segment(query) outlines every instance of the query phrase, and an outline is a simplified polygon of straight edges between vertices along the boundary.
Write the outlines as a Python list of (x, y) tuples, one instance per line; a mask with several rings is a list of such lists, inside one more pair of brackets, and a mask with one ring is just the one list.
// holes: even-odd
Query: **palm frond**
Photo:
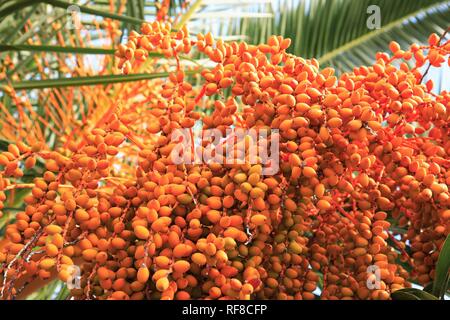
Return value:
[(26, 45), (4, 44), (0, 44), (0, 52), (7, 51), (28, 51), (51, 52), (71, 53), (86, 54), (114, 54), (115, 50), (113, 49), (96, 48), (90, 47), (85, 48), (81, 47), (64, 46), (44, 45)]
[(69, 294), (69, 290), (65, 284), (59, 280), (54, 280), (45, 286), (29, 295), (26, 300), (66, 300)]
[[(450, 2), (446, 0), (420, 0), (414, 1), (392, 0), (319, 0), (315, 1), (299, 0), (285, 0), (270, 4), (255, 4), (252, 8), (253, 14), (260, 13), (260, 17), (245, 16), (241, 18), (237, 17), (230, 23), (233, 27), (228, 29), (228, 34), (240, 35), (253, 43), (259, 43), (266, 40), (272, 34), (282, 35), (292, 39), (291, 52), (306, 58), (317, 58), (323, 66), (333, 66), (344, 71), (351, 70), (353, 65), (367, 65), (373, 62), (375, 53), (379, 51), (386, 51), (391, 40), (396, 40), (401, 46), (407, 46), (413, 43), (425, 43), (430, 33), (435, 32), (441, 34), (448, 26), (450, 19)], [(367, 21), (370, 16), (367, 10), (372, 5), (378, 6), (380, 13), (381, 21), (379, 30), (368, 28)], [(272, 18), (264, 15), (270, 12), (274, 13)]]
[[(8, 85), (16, 90), (36, 89), (68, 87), (86, 86), (99, 85), (106, 85), (114, 83), (147, 80), (161, 78), (165, 78), (169, 76), (169, 72), (163, 72), (161, 73), (146, 73), (140, 74), (118, 75), (87, 76), (85, 77), (75, 77), (54, 79), (40, 80), (34, 80), (15, 82)], [(198, 69), (193, 71), (186, 71), (186, 75), (193, 75), (199, 73)], [(4, 86), (3, 90), (8, 90)]]

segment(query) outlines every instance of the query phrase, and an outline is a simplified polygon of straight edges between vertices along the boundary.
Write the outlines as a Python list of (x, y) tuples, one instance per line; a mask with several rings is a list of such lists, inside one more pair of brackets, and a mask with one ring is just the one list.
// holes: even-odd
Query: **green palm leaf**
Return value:
[(5, 51), (28, 51), (51, 52), (71, 53), (82, 54), (114, 54), (115, 50), (114, 49), (110, 49), (87, 47), (88, 48), (66, 46), (64, 47), (60, 46), (48, 45), (26, 45), (4, 44), (0, 44), (0, 52)]
[[(65, 10), (74, 4), (68, 1), (54, 0), (31, 1), (29, 0), (13, 1), (10, 5), (0, 9), (0, 19), (5, 17), (10, 14), (16, 11), (32, 5), (38, 2), (50, 4), (54, 7), (60, 8)], [(84, 13), (117, 20), (125, 22), (136, 25), (139, 25), (146, 21), (141, 19), (124, 15), (115, 14), (110, 12), (106, 10), (101, 10), (95, 9), (89, 6), (80, 5), (76, 4), (80, 8), (80, 12)]]
[[(10, 84), (15, 90), (34, 89), (52, 88), (69, 87), (81, 86), (100, 85), (105, 85), (114, 83), (146, 80), (160, 78), (165, 78), (169, 76), (169, 72), (162, 72), (160, 73), (147, 73), (123, 75), (109, 75), (95, 76), (77, 77), (53, 79), (37, 80), (14, 82)], [(185, 75), (193, 75), (199, 73), (201, 70), (185, 71)]]
[[(442, 34), (448, 26), (450, 19), (450, 2), (446, 0), (420, 0), (414, 1), (392, 0), (320, 0), (314, 1), (295, 0), (291, 1), (280, 1), (276, 8), (264, 6), (260, 6), (257, 10), (265, 12), (280, 12), (272, 18), (257, 19), (253, 18), (243, 18), (233, 30), (234, 34), (245, 35), (249, 41), (256, 43), (264, 41), (272, 34), (279, 34), (292, 39), (291, 52), (306, 58), (317, 58), (323, 66), (332, 65), (344, 71), (351, 70), (354, 65), (367, 65), (373, 62), (375, 53), (379, 51), (386, 51), (390, 41), (395, 40), (405, 47), (414, 42), (419, 43), (425, 42), (430, 34), (434, 32)], [(366, 12), (370, 5), (376, 5), (380, 8), (381, 24), (379, 29), (369, 29), (366, 22), (371, 15)]]

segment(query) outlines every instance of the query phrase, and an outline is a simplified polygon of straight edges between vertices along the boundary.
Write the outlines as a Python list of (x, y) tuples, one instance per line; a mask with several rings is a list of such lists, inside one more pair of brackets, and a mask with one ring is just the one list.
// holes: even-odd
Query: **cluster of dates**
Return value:
[[(81, 267), (80, 288), (70, 291), (76, 299), (323, 299), (389, 299), (392, 291), (409, 286), (412, 278), (424, 285), (432, 281), (437, 257), (450, 228), (450, 157), (450, 93), (432, 94), (432, 81), (422, 85), (423, 66), (440, 67), (450, 52), (450, 43), (433, 34), (427, 46), (413, 45), (405, 52), (394, 41), (390, 46), (393, 56), (378, 52), (374, 66), (360, 67), (337, 78), (332, 68), (319, 69), (316, 59), (309, 60), (286, 53), (290, 40), (272, 35), (267, 43), (258, 45), (214, 40), (211, 34), (190, 38), (186, 27), (174, 33), (169, 23), (155, 22), (142, 25), (141, 34), (133, 32), (116, 54), (125, 74), (150, 57), (148, 52), (161, 52), (178, 63), (166, 82), (149, 93), (148, 105), (140, 110), (115, 110), (101, 128), (94, 128), (81, 144), (71, 143), (65, 152), (44, 152), (37, 146), (12, 146), (1, 155), (0, 201), (6, 201), (5, 192), (21, 174), (21, 162), (32, 168), (36, 157), (45, 159), (46, 173), (36, 180), (30, 194), (25, 199), (26, 207), (7, 228), (7, 243), (0, 254), (1, 292), (3, 298), (15, 298), (33, 281), (49, 279), (56, 273), (62, 281), (71, 281), (73, 264)], [(232, 145), (236, 154), (247, 160), (239, 164), (222, 157), (226, 145), (203, 140), (201, 149), (212, 148), (217, 155), (210, 163), (175, 163), (172, 156), (178, 142), (172, 135), (181, 129), (194, 133), (197, 122), (205, 129), (216, 129), (224, 133), (233, 128), (267, 130), (279, 143), (279, 167), (274, 174), (266, 174), (267, 163), (258, 157), (252, 162), (247, 153), (252, 145), (250, 136)], [(178, 55), (190, 53), (194, 48), (208, 57), (215, 66), (200, 71), (204, 83), (200, 90), (193, 87)], [(114, 164), (124, 145), (137, 145), (139, 158), (132, 176), (114, 181)], [(208, 115), (198, 104), (205, 99), (214, 107)], [(139, 116), (148, 118), (145, 128), (136, 126), (134, 122)]]

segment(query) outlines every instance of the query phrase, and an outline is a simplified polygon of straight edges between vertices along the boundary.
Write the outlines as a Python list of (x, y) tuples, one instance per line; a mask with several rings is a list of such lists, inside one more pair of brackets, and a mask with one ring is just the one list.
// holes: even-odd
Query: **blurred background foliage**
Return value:
[[(273, 34), (282, 35), (292, 39), (291, 52), (302, 57), (318, 59), (324, 67), (330, 65), (342, 71), (351, 71), (354, 65), (366, 65), (373, 62), (375, 52), (387, 50), (389, 42), (394, 39), (402, 46), (408, 46), (412, 43), (423, 43), (431, 32), (441, 34), (447, 29), (450, 18), (450, 1), (446, 0), (189, 0), (170, 0), (169, 16), (181, 23), (189, 20), (192, 33), (212, 31), (216, 37), (220, 36), (225, 40), (244, 40), (251, 43), (261, 43)], [(36, 51), (49, 52), (91, 54), (112, 54), (114, 47), (124, 40), (131, 30), (139, 30), (141, 22), (154, 20), (162, 1), (144, 0), (125, 1), (117, 0), (86, 0), (70, 1), (48, 0), (44, 1), (6, 0), (0, 6), (0, 59), (13, 52), (16, 59), (22, 62), (7, 72), (8, 79), (18, 74), (23, 79), (31, 79), (36, 72), (32, 57)], [(67, 24), (71, 17), (67, 10), (73, 4), (78, 6), (82, 14), (83, 35), (102, 48), (87, 48), (81, 43), (74, 43), (72, 48), (61, 48), (55, 35), (62, 29), (62, 37), (69, 37), (76, 31), (67, 29)], [(95, 27), (106, 19), (112, 19), (120, 22), (122, 33), (115, 43), (109, 44), (102, 43), (103, 34)], [(372, 11), (368, 11), (369, 6), (378, 6), (380, 10), (380, 28), (376, 29), (368, 28), (367, 21)], [(27, 46), (30, 40), (37, 37), (41, 39), (41, 48), (31, 48)], [(52, 25), (57, 21), (60, 30), (56, 30)]]
[[(3, 0), (0, 6), (0, 150), (5, 150), (8, 142), (27, 138), (26, 134), (31, 132), (52, 148), (57, 148), (63, 135), (70, 135), (73, 126), (82, 126), (83, 118), (87, 115), (97, 117), (96, 110), (113, 101), (115, 96), (108, 96), (108, 90), (124, 82), (167, 77), (167, 70), (150, 73), (123, 75), (114, 67), (114, 49), (125, 40), (131, 30), (139, 30), (141, 22), (154, 20), (163, 5), (169, 4), (167, 15), (174, 23), (174, 29), (187, 22), (193, 34), (210, 32), (226, 41), (241, 40), (256, 44), (264, 42), (272, 33), (293, 39), (290, 52), (306, 58), (317, 58), (322, 66), (332, 66), (340, 73), (352, 70), (353, 66), (368, 65), (374, 62), (375, 52), (388, 50), (389, 41), (394, 40), (406, 48), (413, 43), (425, 43), (430, 33), (444, 34), (449, 26), (450, 16), (450, 1), (442, 0), (271, 0), (159, 0), (86, 0), (70, 1), (48, 0)], [(22, 200), (29, 190), (17, 190), (0, 220), (0, 238), (4, 232), (5, 225), (14, 219), (14, 214), (23, 208)], [(55, 281), (31, 295), (28, 299), (65, 299), (69, 293), (60, 281)], [(448, 75), (450, 70), (448, 66), (438, 71), (430, 71), (427, 76), (435, 82), (435, 90), (448, 90), (450, 86)], [(380, 27), (373, 29), (367, 27), (367, 20), (372, 13), (367, 10), (372, 4), (380, 8)], [(73, 20), (69, 9), (71, 5), (76, 5), (81, 13), (81, 30), (68, 27)], [(23, 182), (31, 182), (43, 169), (42, 162), (32, 172), (28, 171), (23, 178)], [(106, 93), (106, 97), (98, 97), (98, 102), (85, 92), (95, 93), (94, 88)], [(11, 86), (16, 90), (19, 100), (11, 99), (5, 91)], [(203, 63), (201, 55), (188, 58), (199, 64)], [(113, 35), (112, 24), (117, 24), (121, 32)], [(408, 298), (411, 292), (399, 297)]]

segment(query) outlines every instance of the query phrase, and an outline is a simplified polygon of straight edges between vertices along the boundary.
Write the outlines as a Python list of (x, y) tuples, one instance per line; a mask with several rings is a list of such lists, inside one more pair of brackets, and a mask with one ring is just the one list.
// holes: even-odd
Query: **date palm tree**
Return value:
[[(81, 127), (87, 114), (101, 121), (101, 115), (114, 97), (97, 96), (95, 90), (109, 90), (122, 83), (168, 77), (168, 71), (158, 67), (144, 68), (140, 74), (121, 75), (114, 67), (114, 52), (118, 45), (134, 30), (138, 30), (142, 22), (154, 19), (163, 5), (168, 9), (167, 14), (175, 20), (174, 29), (188, 22), (193, 33), (211, 31), (227, 40), (244, 39), (251, 43), (263, 43), (272, 33), (292, 39), (291, 52), (306, 58), (316, 58), (322, 66), (332, 66), (340, 72), (351, 71), (353, 65), (368, 65), (374, 61), (374, 54), (379, 51), (387, 51), (390, 40), (394, 40), (405, 47), (413, 43), (424, 43), (432, 32), (445, 36), (450, 18), (450, 1), (446, 0), (215, 0), (168, 1), (131, 0), (122, 5), (120, 0), (5, 0), (0, 5), (0, 150), (5, 150), (9, 141), (22, 138), (10, 134), (10, 128), (16, 128), (15, 132), (35, 132), (48, 146), (59, 147), (62, 136), (70, 136), (74, 126)], [(0, 220), (0, 247), (6, 224), (14, 218), (14, 213), (23, 209), (23, 198), (30, 190), (17, 190)], [(65, 299), (69, 293), (61, 282), (55, 281), (35, 292), (28, 298), (41, 299)], [(23, 182), (31, 182), (44, 168), (42, 163), (22, 178)], [(20, 99), (13, 100), (6, 92), (12, 88), (17, 91), (19, 98), (27, 95), (29, 104), (22, 106)], [(68, 27), (73, 21), (73, 10), (80, 12), (82, 30)], [(112, 23), (119, 24), (119, 33), (108, 37), (108, 26)], [(108, 60), (106, 66), (98, 71), (94, 62), (101, 57)], [(198, 65), (203, 62), (200, 57), (181, 57)], [(90, 59), (89, 69), (76, 68)], [(450, 244), (446, 247), (447, 261), (450, 261)], [(80, 88), (91, 93), (89, 98)]]

